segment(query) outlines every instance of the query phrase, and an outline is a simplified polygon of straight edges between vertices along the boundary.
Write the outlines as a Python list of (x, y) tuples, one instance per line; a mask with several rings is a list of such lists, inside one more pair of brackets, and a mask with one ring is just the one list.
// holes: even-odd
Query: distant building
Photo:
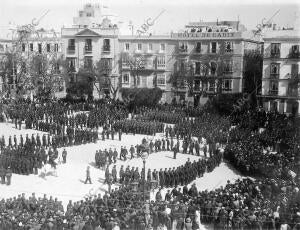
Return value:
[[(30, 81), (25, 81), (25, 78), (29, 78), (31, 74), (29, 70), (31, 61), (33, 56), (42, 54), (46, 56), (50, 60), (57, 61), (57, 63), (53, 64), (54, 68), (53, 72), (53, 76), (55, 79), (55, 83), (53, 89), (54, 96), (61, 97), (65, 97), (65, 84), (64, 80), (61, 76), (61, 72), (62, 68), (59, 63), (63, 58), (61, 50), (62, 45), (61, 40), (60, 33), (53, 30), (46, 30), (42, 28), (41, 29), (31, 28), (28, 26), (20, 26), (17, 27), (12, 40), (6, 41), (5, 51), (10, 53), (15, 54), (15, 59), (17, 59), (13, 61), (13, 68), (10, 74), (7, 75), (5, 85), (7, 86), (11, 96), (15, 93), (17, 84), (23, 84), (24, 93), (28, 95), (34, 95), (36, 92), (36, 88), (32, 87)], [(4, 45), (0, 46), (0, 56), (5, 57), (3, 50)], [(22, 73), (23, 77), (22, 78), (24, 82), (23, 83), (21, 79), (19, 74), (22, 69)], [(2, 63), (3, 66), (3, 60)]]
[[(261, 40), (253, 35), (252, 31), (246, 31), (245, 27), (237, 21), (221, 21), (219, 22), (199, 22), (189, 23), (184, 31), (177, 33), (172, 33), (167, 36), (119, 36), (121, 66), (120, 71), (122, 78), (122, 87), (152, 87), (157, 86), (164, 90), (162, 101), (170, 102), (174, 97), (178, 100), (185, 100), (189, 96), (186, 82), (179, 83), (177, 87), (173, 87), (172, 81), (170, 81), (172, 74), (179, 71), (187, 65), (191, 66), (194, 80), (192, 98), (196, 99), (195, 104), (199, 102), (201, 96), (206, 97), (217, 93), (217, 85), (220, 84), (221, 93), (243, 93), (243, 70), (244, 66), (243, 59), (246, 52), (253, 50), (261, 52), (262, 44)], [(143, 61), (143, 66), (137, 71), (133, 70), (138, 66), (132, 65), (125, 59), (129, 57), (134, 60), (138, 59)], [(134, 75), (137, 75), (138, 78), (134, 84)]]
[(119, 48), (121, 83), (122, 88), (130, 88), (134, 87), (143, 88), (153, 88), (156, 86), (163, 90), (162, 102), (169, 102), (172, 98), (172, 91), (171, 86), (168, 81), (172, 72), (175, 59), (172, 56), (174, 45), (170, 36), (152, 36), (148, 37), (126, 36), (119, 36)]
[(11, 48), (12, 44), (12, 40), (6, 39), (0, 39), (0, 95), (2, 91), (3, 93), (3, 80), (2, 76), (4, 73), (3, 58), (5, 58), (5, 53)]
[(300, 45), (300, 30), (288, 29), (275, 30), (275, 29), (266, 32), (264, 36), (264, 53), (263, 68), (262, 91), (262, 95), (261, 95), (264, 107), (267, 110), (275, 110), (281, 113), (293, 114), (300, 115), (300, 88), (299, 75), (300, 53), (299, 47)]
[[(69, 85), (78, 81), (88, 81), (78, 74), (79, 69), (87, 69), (98, 64), (96, 63), (100, 61), (107, 67), (106, 76), (110, 82), (111, 78), (118, 77), (118, 35), (119, 33), (117, 25), (113, 24), (109, 18), (105, 18), (101, 21), (101, 16), (100, 7), (97, 5), (86, 4), (83, 10), (79, 11), (79, 16), (74, 18), (74, 23), (73, 27), (67, 28), (62, 28), (61, 33), (61, 37), (63, 44), (63, 50), (70, 70)], [(96, 92), (100, 87), (98, 79), (94, 86), (94, 97), (99, 97), (99, 93)], [(101, 93), (110, 94), (110, 89), (108, 84), (102, 91)], [(115, 78), (112, 82), (117, 81)], [(117, 85), (117, 82), (113, 83)]]
[[(171, 102), (174, 98), (178, 100), (192, 98), (196, 105), (201, 98), (220, 93), (228, 94), (244, 92), (244, 57), (247, 52), (255, 50), (261, 52), (262, 42), (252, 31), (247, 31), (244, 25), (237, 21), (192, 22), (185, 26), (184, 30), (177, 33), (172, 32), (168, 35), (151, 35), (146, 36), (130, 35), (120, 35), (118, 27), (109, 16), (104, 16), (103, 7), (97, 4), (86, 4), (73, 19), (73, 23), (71, 27), (61, 29), (62, 52), (67, 61), (69, 76), (67, 83), (68, 87), (77, 82), (92, 81), (83, 74), (78, 74), (82, 70), (97, 66), (99, 63), (104, 64), (106, 70), (101, 79), (98, 77), (93, 84), (93, 96), (97, 98), (111, 94), (111, 87), (120, 88), (145, 87), (149, 88), (158, 87), (163, 90), (162, 102)], [(186, 81), (174, 85), (172, 81), (174, 75), (187, 65), (191, 66), (193, 78), (192, 95)], [(207, 67), (205, 71), (203, 65)]]

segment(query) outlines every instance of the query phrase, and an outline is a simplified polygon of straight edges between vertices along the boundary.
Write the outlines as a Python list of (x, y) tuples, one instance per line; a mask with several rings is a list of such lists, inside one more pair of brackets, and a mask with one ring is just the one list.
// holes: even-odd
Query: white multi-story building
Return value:
[(3, 64), (4, 62), (3, 58), (5, 58), (5, 56), (6, 52), (10, 49), (12, 45), (12, 41), (7, 39), (0, 39), (0, 94), (3, 90), (3, 81), (2, 74), (4, 74), (3, 72), (4, 68)]
[(264, 53), (263, 68), (262, 91), (262, 95), (261, 95), (264, 107), (267, 110), (275, 110), (281, 113), (295, 114), (300, 115), (300, 90), (299, 75), (300, 53), (299, 47), (300, 45), (300, 30), (286, 29), (288, 30), (275, 30), (267, 31), (264, 36)]
[[(118, 76), (118, 60), (117, 56), (118, 50), (118, 37), (119, 31), (117, 25), (112, 23), (109, 18), (102, 19), (101, 14), (101, 8), (97, 5), (86, 4), (83, 10), (79, 11), (78, 17), (75, 17), (73, 21), (74, 23), (73, 27), (67, 28), (62, 28), (61, 33), (61, 37), (63, 44), (63, 50), (71, 72), (69, 80), (69, 84), (78, 81), (88, 81), (78, 74), (79, 69), (87, 69), (93, 66), (96, 66), (99, 61), (105, 65), (107, 69), (107, 77), (110, 79)], [(95, 85), (94, 96), (95, 97), (99, 96), (96, 89), (99, 88), (99, 82), (96, 81)], [(110, 91), (109, 87), (104, 89), (104, 94), (109, 94)]]

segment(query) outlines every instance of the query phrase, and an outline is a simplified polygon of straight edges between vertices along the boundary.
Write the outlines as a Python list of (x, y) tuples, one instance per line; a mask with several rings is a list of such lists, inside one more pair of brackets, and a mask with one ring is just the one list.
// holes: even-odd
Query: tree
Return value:
[[(60, 75), (60, 66), (59, 64), (63, 58), (58, 53), (58, 45), (52, 48), (45, 37), (40, 34), (46, 32), (44, 29), (36, 29), (37, 24), (34, 19), (31, 24), (21, 26), (17, 26), (16, 33), (13, 34), (12, 45), (11, 49), (4, 55), (1, 61), (3, 66), (1, 75), (4, 86), (4, 90), (6, 90), (8, 94), (12, 93), (11, 87), (7, 87), (10, 85), (14, 85), (16, 95), (21, 96), (29, 91), (35, 91), (36, 94), (48, 95), (49, 97), (54, 92), (62, 88), (62, 82), (65, 78)], [(38, 51), (29, 50), (25, 51), (33, 41), (39, 41)], [(47, 37), (48, 39), (49, 32), (52, 32), (51, 40), (59, 39), (53, 31), (47, 31)], [(47, 54), (43, 54), (43, 50), (47, 50)]]
[(102, 58), (96, 63), (95, 68), (96, 75), (96, 79), (99, 84), (98, 87), (95, 80), (95, 87), (96, 87), (99, 94), (99, 96), (104, 89), (108, 89), (114, 99), (115, 99), (119, 90), (121, 86), (121, 81), (120, 76), (118, 76), (112, 75), (112, 60), (107, 58)]
[[(177, 60), (175, 64), (174, 70), (169, 80), (173, 87), (176, 91), (180, 88), (188, 87), (188, 92), (189, 96), (194, 96), (195, 90), (200, 91), (200, 95), (203, 95), (207, 90), (207, 86), (209, 82), (211, 88), (213, 88), (214, 92), (218, 95), (222, 94), (224, 89), (224, 80), (226, 77), (231, 78), (231, 74), (240, 70), (239, 63), (233, 63), (233, 54), (232, 43), (221, 42), (219, 47), (218, 47), (213, 55), (209, 53), (204, 55), (199, 56), (199, 53), (201, 53), (201, 47), (199, 48), (197, 53), (192, 53), (189, 59)], [(187, 49), (186, 46), (182, 48)]]
[(123, 88), (120, 90), (122, 97), (123, 102), (128, 106), (128, 108), (132, 109), (136, 106), (155, 106), (160, 100), (162, 96), (162, 90), (159, 88)]
[(175, 70), (174, 71), (171, 75), (169, 81), (176, 90), (177, 90), (182, 87), (182, 88), (186, 86), (188, 87), (188, 92), (189, 96), (192, 96), (194, 91), (194, 86), (195, 76), (193, 63), (189, 61), (182, 61), (178, 63), (175, 63), (180, 66), (175, 66)]
[(263, 57), (262, 53), (257, 50), (245, 50), (244, 61), (244, 71), (243, 75), (244, 79), (244, 92), (250, 94), (254, 102), (256, 102), (256, 98), (257, 92), (261, 89), (262, 73)]
[(39, 53), (35, 53), (31, 58), (29, 65), (29, 73), (31, 77), (31, 84), (36, 90), (37, 95), (42, 96), (47, 98), (52, 96), (54, 92), (58, 92), (60, 87), (63, 80), (65, 80), (63, 76), (60, 71), (60, 64), (62, 61), (62, 57), (51, 55)]
[(27, 74), (27, 65), (26, 67), (27, 60), (21, 53), (13, 48), (12, 49), (8, 51), (3, 55), (1, 60), (2, 68), (1, 76), (3, 85), (3, 91), (9, 94), (11, 94), (11, 88), (13, 88), (9, 86), (15, 86), (16, 88), (16, 95), (23, 94), (25, 90), (29, 88), (30, 86), (29, 81), (30, 83), (29, 78)]
[(122, 63), (128, 66), (129, 66), (131, 75), (133, 77), (134, 87), (137, 87), (138, 84), (140, 79), (140, 71), (144, 69), (145, 67), (145, 60), (143, 56), (141, 55), (136, 55), (132, 56), (127, 53), (122, 53), (121, 56)]

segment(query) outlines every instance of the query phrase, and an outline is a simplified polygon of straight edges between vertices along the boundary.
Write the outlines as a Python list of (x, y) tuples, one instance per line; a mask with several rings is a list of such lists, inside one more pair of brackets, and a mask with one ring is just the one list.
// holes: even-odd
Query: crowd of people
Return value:
[(188, 137), (192, 137), (192, 136), (200, 138), (205, 138), (208, 143), (215, 142), (222, 144), (227, 143), (228, 131), (231, 126), (230, 121), (227, 117), (223, 117), (217, 114), (210, 113), (204, 112), (199, 116), (194, 119), (184, 120), (176, 124), (173, 128), (173, 132), (171, 127), (170, 131), (174, 133), (181, 138)]
[[(245, 119), (230, 131), (229, 140), (228, 144), (226, 146), (224, 156), (234, 166), (245, 174), (252, 176), (262, 176), (270, 178), (284, 178), (291, 181), (299, 171), (300, 165), (300, 158), (299, 154), (300, 148), (300, 143), (299, 126), (295, 125), (292, 119), (284, 115), (270, 112), (271, 113), (265, 113), (264, 111), (256, 110), (240, 115), (245, 118), (247, 114), (247, 120)], [(260, 126), (254, 125), (252, 124), (260, 124)]]
[[(149, 154), (156, 151), (167, 150), (174, 151), (174, 159), (179, 151), (179, 140), (182, 139), (182, 153), (200, 155), (200, 140), (205, 139), (207, 143), (203, 145), (204, 159), (192, 162), (188, 161), (182, 166), (144, 172), (136, 167), (128, 168), (121, 167), (118, 173), (115, 166), (110, 170), (106, 166), (105, 177), (105, 184), (120, 183), (119, 188), (111, 189), (102, 198), (100, 194), (74, 203), (70, 200), (65, 213), (60, 202), (51, 198), (37, 198), (33, 195), (27, 199), (23, 195), (16, 198), (0, 201), (0, 229), (28, 229), (32, 228), (43, 229), (114, 229), (159, 230), (163, 229), (198, 230), (201, 223), (211, 226), (215, 229), (276, 230), (291, 229), (295, 230), (300, 229), (300, 196), (299, 189), (300, 159), (299, 155), (300, 145), (300, 131), (293, 118), (275, 113), (267, 113), (260, 109), (234, 112), (230, 117), (224, 117), (202, 109), (190, 109), (177, 106), (165, 105), (154, 108), (139, 107), (135, 109), (132, 119), (126, 119), (129, 113), (122, 104), (106, 103), (86, 103), (66, 106), (60, 101), (54, 106), (34, 105), (26, 101), (15, 105), (15, 108), (24, 108), (27, 113), (19, 115), (10, 110), (9, 116), (18, 127), (19, 120), (24, 121), (28, 128), (39, 128), (39, 121), (47, 123), (43, 109), (52, 117), (52, 122), (62, 127), (68, 124), (62, 119), (80, 111), (89, 110), (89, 115), (78, 113), (76, 120), (79, 130), (85, 126), (90, 129), (96, 129), (100, 126), (104, 127), (102, 135), (106, 136), (112, 130), (127, 133), (153, 135), (158, 132), (165, 132), (165, 138), (149, 141)], [(198, 191), (196, 185), (190, 185), (195, 179), (212, 170), (219, 165), (223, 156), (218, 148), (218, 143), (225, 147), (224, 156), (236, 169), (246, 175), (254, 178), (243, 178), (211, 191)], [(33, 148), (26, 141), (23, 147), (10, 141), (7, 147), (1, 139), (1, 157), (15, 155), (18, 160), (27, 155), (32, 159), (29, 169), (18, 164), (4, 165), (13, 172), (21, 169), (24, 174), (35, 172), (35, 161), (39, 167), (44, 146), (42, 138)], [(98, 150), (95, 156), (96, 167), (103, 167), (107, 164), (116, 163), (118, 158), (126, 160), (129, 152), (132, 157), (141, 150), (136, 145), (127, 149), (124, 145), (119, 153), (114, 149)], [(153, 188), (153, 181), (160, 187), (155, 196), (155, 200), (145, 202), (149, 197), (148, 191)], [(60, 147), (55, 138), (51, 137), (51, 146)], [(165, 130), (162, 122), (175, 123), (174, 127), (168, 124)], [(146, 197), (143, 185), (144, 178), (146, 180), (147, 192)], [(0, 177), (8, 180), (0, 167)], [(62, 129), (53, 126), (54, 135)], [(53, 148), (48, 156), (57, 156)], [(162, 188), (168, 190), (163, 198)], [(26, 149), (27, 154), (19, 154)], [(2, 164), (7, 161), (0, 158)], [(50, 143), (47, 139), (46, 144)]]
[[(49, 144), (49, 142), (41, 142), (37, 141), (33, 134), (31, 139), (26, 135), (25, 143), (22, 140), (22, 135), (20, 138), (20, 143), (17, 142), (16, 137), (14, 137), (14, 145), (9, 140), (8, 145), (5, 145), (5, 139), (3, 135), (0, 141), (0, 147), (1, 152), (0, 157), (0, 173), (2, 185), (6, 183), (10, 184), (12, 173), (20, 174), (25, 175), (34, 174), (38, 174), (38, 169), (41, 169), (43, 165), (48, 164), (52, 165), (54, 168), (56, 165), (56, 159), (58, 159), (58, 149), (53, 145)], [(8, 139), (11, 140), (11, 138)]]
[(143, 121), (135, 120), (131, 119), (133, 120), (120, 120), (113, 123), (112, 126), (115, 130), (120, 130), (125, 133), (128, 134), (128, 133), (139, 134), (152, 135), (156, 135), (156, 133), (159, 133), (164, 132), (164, 124), (160, 122), (148, 121)]

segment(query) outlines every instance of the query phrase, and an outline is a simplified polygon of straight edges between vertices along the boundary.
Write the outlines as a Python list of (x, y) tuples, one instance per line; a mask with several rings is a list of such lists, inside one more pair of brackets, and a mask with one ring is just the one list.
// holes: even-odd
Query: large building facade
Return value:
[[(34, 86), (32, 77), (35, 73), (41, 75), (37, 70), (36, 65), (43, 63), (44, 68), (39, 68), (43, 75), (39, 80), (44, 79), (51, 76), (51, 80), (44, 81), (48, 83), (51, 81), (52, 85), (52, 90), (53, 96), (60, 97), (65, 97), (65, 82), (62, 76), (62, 68), (61, 63), (64, 58), (61, 48), (62, 46), (60, 33), (53, 30), (37, 29), (35, 27), (21, 26), (16, 28), (11, 40), (5, 42), (7, 44), (0, 45), (1, 67), (1, 79), (2, 89), (9, 93), (10, 96), (14, 96), (22, 88), (22, 93), (28, 96), (36, 94), (37, 90), (36, 83)], [(12, 66), (11, 70), (3, 69), (8, 66)], [(38, 63), (38, 61), (34, 62), (34, 59), (44, 60)]]
[[(99, 12), (101, 8), (97, 5), (94, 6), (87, 3), (83, 10), (79, 11), (78, 17), (73, 18), (74, 23), (73, 27), (67, 28), (62, 28), (61, 33), (62, 35), (63, 49), (70, 71), (70, 76), (68, 84), (72, 84), (74, 82), (88, 80), (83, 78), (78, 72), (81, 69), (88, 69), (98, 65), (101, 61), (106, 68), (106, 77), (110, 79), (118, 77), (118, 33), (119, 35), (118, 27), (107, 18), (103, 19), (100, 24), (101, 17)], [(109, 86), (105, 87), (100, 90), (100, 82), (97, 78), (93, 86), (94, 92), (94, 97), (99, 97), (104, 94), (109, 94), (110, 92)], [(113, 84), (117, 85), (117, 78), (113, 81), (109, 81)], [(94, 23), (98, 20), (98, 23)]]
[(163, 90), (162, 102), (169, 102), (172, 95), (171, 86), (169, 83), (170, 75), (172, 74), (175, 58), (172, 57), (174, 49), (174, 45), (169, 36), (152, 36), (148, 37), (126, 36), (119, 36), (119, 52), (120, 66), (119, 70), (121, 75), (121, 86), (124, 88), (130, 88), (134, 87), (143, 88), (151, 88), (158, 87)]
[[(219, 88), (221, 93), (243, 93), (243, 83), (244, 64), (243, 59), (246, 52), (251, 50), (261, 52), (262, 42), (254, 36), (252, 32), (246, 32), (244, 26), (236, 22), (200, 22), (198, 23), (191, 23), (186, 26), (186, 31), (179, 33), (172, 33), (167, 36), (155, 36), (153, 35), (145, 37), (131, 36), (119, 36), (119, 48), (121, 64), (119, 69), (122, 81), (122, 87), (159, 87), (164, 91), (162, 101), (169, 102), (174, 98), (179, 99), (185, 99), (189, 96), (196, 99), (198, 104), (200, 97), (218, 93)], [(174, 75), (183, 75), (181, 83), (174, 84)], [(189, 77), (193, 79), (188, 88)], [(190, 66), (190, 69), (182, 71), (186, 66)], [(188, 70), (190, 74), (185, 74)]]
[(263, 68), (262, 91), (262, 97), (264, 108), (267, 110), (276, 111), (283, 113), (299, 115), (300, 113), (300, 88), (299, 75), (300, 53), (299, 47), (300, 45), (300, 31), (294, 30), (272, 30), (267, 32), (264, 36), (264, 53)]

